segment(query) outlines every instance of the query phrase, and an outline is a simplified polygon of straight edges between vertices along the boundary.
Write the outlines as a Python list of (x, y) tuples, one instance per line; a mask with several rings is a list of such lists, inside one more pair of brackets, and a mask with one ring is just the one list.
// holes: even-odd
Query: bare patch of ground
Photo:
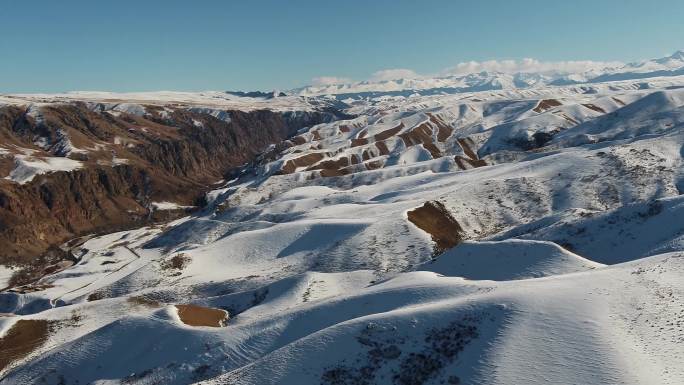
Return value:
[(288, 160), (282, 168), (280, 172), (282, 174), (290, 174), (295, 172), (298, 167), (307, 167), (311, 166), (320, 161), (326, 156), (321, 153), (311, 153), (294, 159)]
[(367, 138), (354, 138), (356, 139), (351, 139), (351, 148), (356, 147), (368, 144), (369, 142)]
[(464, 152), (464, 154), (469, 158), (463, 157), (458, 155), (454, 158), (457, 165), (463, 170), (485, 166), (487, 165), (486, 161), (479, 158), (477, 154), (472, 148), (475, 144), (473, 143), (472, 139), (468, 138), (458, 138), (457, 142)]
[(425, 149), (429, 151), (434, 159), (441, 157), (441, 154), (439, 150), (435, 145), (432, 138), (433, 130), (429, 123), (426, 122), (413, 128), (409, 131), (399, 135), (404, 142), (407, 148), (421, 143)]
[(383, 141), (379, 141), (375, 143), (375, 145), (378, 149), (379, 150), (381, 155), (387, 155), (390, 153), (388, 148), (385, 142)]
[(161, 262), (161, 268), (165, 270), (181, 270), (185, 268), (191, 261), (190, 257), (183, 253), (180, 253), (175, 255), (171, 258)]
[(375, 135), (374, 138), (375, 141), (382, 141), (391, 137), (395, 135), (404, 127), (403, 123), (399, 123), (398, 125), (390, 129), (385, 130)]
[(585, 107), (597, 112), (605, 114), (607, 112), (602, 108), (593, 104), (581, 104)]
[(127, 302), (135, 306), (137, 306), (149, 308), (157, 308), (161, 306), (159, 302), (143, 296), (134, 296), (129, 298), (128, 297)]
[(175, 305), (177, 309), (179, 317), (184, 324), (192, 326), (224, 327), (229, 317), (228, 313), (224, 310), (199, 306), (190, 304), (183, 305)]
[(554, 99), (542, 99), (544, 100), (540, 100), (536, 107), (532, 110), (535, 112), (540, 113), (557, 106), (563, 105), (558, 100)]
[(442, 119), (435, 115), (428, 113), (429, 120), (438, 128), (437, 138), (439, 142), (444, 142), (450, 137), (453, 132), (453, 128), (446, 124)]
[(446, 250), (455, 246), (463, 241), (463, 230), (460, 225), (444, 206), (443, 204), (437, 201), (428, 201), (422, 206), (408, 212), (408, 219), (415, 225), (422, 230), (430, 234), (435, 244), (435, 255), (440, 254)]
[(48, 336), (50, 325), (47, 320), (18, 320), (10, 329), (4, 337), (0, 338), (0, 371), (4, 369), (14, 362), (23, 358), (44, 344)]

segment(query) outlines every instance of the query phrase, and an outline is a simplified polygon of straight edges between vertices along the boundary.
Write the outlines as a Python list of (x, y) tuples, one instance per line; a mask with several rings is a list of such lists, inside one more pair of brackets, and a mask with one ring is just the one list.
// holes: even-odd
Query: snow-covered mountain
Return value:
[[(175, 220), (134, 226), (104, 234), (86, 233), (61, 245), (70, 258), (45, 266), (39, 278), (23, 285), (11, 285), (0, 294), (0, 384), (679, 384), (684, 383), (684, 116), (684, 76), (663, 76), (602, 82), (594, 80), (562, 85), (547, 75), (479, 73), (458, 78), (420, 79), (338, 86), (339, 94), (365, 94), (364, 98), (331, 98), (320, 96), (253, 97), (211, 94), (118, 96), (113, 105), (67, 116), (64, 125), (103, 120), (135, 131), (122, 139), (139, 140), (143, 126), (150, 144), (172, 134), (190, 142), (213, 126), (232, 131), (218, 120), (237, 118), (240, 107), (290, 113), (334, 111), (334, 118), (300, 127), (290, 138), (275, 142), (208, 188), (200, 208)], [(99, 105), (112, 95), (4, 96), (9, 106), (43, 103), (40, 108)], [(677, 67), (678, 54), (670, 59), (623, 67), (625, 77)], [(11, 181), (16, 166), (8, 164), (5, 182), (40, 193), (45, 180)], [(8, 264), (0, 270), (0, 288), (27, 267)], [(1, 155), (9, 159), (25, 153), (5, 143)], [(96, 142), (110, 150), (123, 151), (105, 134)], [(154, 207), (176, 208), (185, 203), (172, 197)], [(84, 155), (41, 153), (41, 157), (66, 160)], [(74, 172), (47, 170), (43, 175)], [(156, 116), (167, 110), (171, 120)], [(0, 206), (12, 201), (0, 195)]]
[(684, 75), (684, 51), (678, 51), (671, 55), (661, 58), (620, 65), (614, 63), (580, 72), (571, 72), (567, 70), (555, 69), (533, 72), (529, 71), (509, 72), (485, 71), (474, 73), (434, 77), (403, 78), (394, 80), (373, 81), (315, 86), (308, 86), (292, 90), (291, 93), (308, 96), (319, 95), (339, 95), (340, 99), (374, 96), (385, 94), (395, 95), (399, 94), (408, 95), (415, 93), (423, 95), (441, 93), (452, 93), (534, 87), (548, 85), (560, 86), (574, 84), (650, 78), (656, 77)]

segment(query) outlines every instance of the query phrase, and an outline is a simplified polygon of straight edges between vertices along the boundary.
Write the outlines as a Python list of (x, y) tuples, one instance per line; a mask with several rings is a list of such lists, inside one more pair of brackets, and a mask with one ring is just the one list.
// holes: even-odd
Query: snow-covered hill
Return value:
[[(337, 104), (328, 98), (261, 98), (259, 103), (327, 101), (347, 117), (300, 129), (295, 136), (274, 145), (207, 194), (203, 210), (178, 220), (97, 236), (86, 236), (63, 245), (77, 262), (53, 267), (41, 280), (0, 292), (0, 384), (48, 383), (83, 384), (611, 384), (680, 384), (684, 382), (684, 205), (684, 77), (662, 76), (653, 78), (563, 85), (540, 84), (454, 93), (389, 94)], [(651, 72), (656, 64), (673, 68), (673, 60), (635, 68)], [(15, 273), (15, 267), (2, 269), (2, 277)]]

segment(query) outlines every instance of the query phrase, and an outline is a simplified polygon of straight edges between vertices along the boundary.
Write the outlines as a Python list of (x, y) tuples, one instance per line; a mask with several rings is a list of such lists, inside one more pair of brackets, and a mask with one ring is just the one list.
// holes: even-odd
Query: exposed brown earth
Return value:
[[(302, 113), (294, 114), (259, 111), (250, 112), (228, 111), (229, 121), (216, 118), (208, 113), (186, 110), (146, 106), (147, 115), (137, 116), (121, 112), (114, 114), (104, 111), (105, 106), (74, 103), (40, 106), (40, 119), (35, 119), (28, 106), (0, 106), (0, 145), (14, 154), (0, 156), (0, 171), (6, 176), (14, 166), (14, 155), (31, 149), (34, 157), (65, 156), (83, 162), (83, 167), (73, 171), (59, 171), (35, 176), (33, 180), (22, 185), (6, 179), (0, 179), (0, 247), (3, 251), (0, 260), (6, 264), (24, 265), (53, 246), (85, 233), (108, 232), (185, 214), (185, 210), (151, 214), (150, 203), (156, 201), (169, 201), (184, 205), (197, 205), (199, 199), (212, 183), (223, 178), (232, 169), (250, 161), (271, 143), (281, 143), (302, 127), (331, 120), (328, 113)], [(114, 164), (113, 158), (126, 160)]]
[(581, 104), (585, 107), (597, 112), (605, 114), (607, 112), (602, 108), (593, 104), (589, 104), (589, 103), (587, 104)]
[(446, 124), (442, 119), (435, 115), (428, 113), (429, 120), (438, 128), (437, 138), (439, 142), (444, 142), (450, 137), (453, 132), (453, 128)]
[(374, 138), (375, 141), (382, 141), (387, 139), (395, 135), (404, 127), (403, 123), (400, 122), (398, 125), (390, 129), (385, 130), (375, 135)]
[(138, 306), (146, 308), (157, 308), (161, 306), (162, 304), (157, 301), (147, 298), (143, 296), (136, 296), (132, 297), (128, 297), (127, 302), (134, 306)]
[(366, 150), (364, 150), (362, 154), (362, 160), (365, 161), (370, 159), (371, 158), (369, 152)]
[(342, 168), (344, 169), (324, 169), (320, 171), (320, 176), (323, 177), (333, 177), (345, 175), (352, 173), (350, 172), (352, 171), (347, 168)]
[(383, 141), (379, 141), (375, 143), (375, 145), (378, 149), (379, 150), (381, 155), (387, 155), (390, 153), (388, 148), (385, 142)]
[(300, 135), (301, 136), (296, 136), (290, 139), (290, 141), (296, 145), (301, 145), (307, 143), (307, 141), (304, 137)]
[(467, 156), (471, 159), (475, 160), (479, 159), (477, 153), (471, 148), (475, 145), (474, 144), (472, 140), (468, 138), (458, 138), (457, 141), (460, 147), (461, 147), (465, 154)]
[(382, 161), (376, 160), (378, 161), (373, 161), (367, 162), (364, 164), (367, 170), (373, 170), (382, 168), (384, 164)]
[(47, 339), (49, 331), (49, 322), (46, 320), (19, 320), (11, 327), (4, 337), (0, 338), (0, 372), (14, 362), (23, 358), (44, 344)]
[(183, 253), (180, 253), (175, 255), (171, 258), (161, 262), (161, 268), (165, 270), (181, 270), (185, 268), (191, 261), (190, 257)]
[(622, 106), (625, 106), (626, 104), (626, 103), (619, 99), (615, 97), (612, 97), (612, 98), (614, 101)]
[(443, 204), (437, 201), (428, 201), (422, 206), (410, 211), (407, 213), (409, 221), (425, 232), (430, 234), (435, 244), (435, 255), (440, 254), (446, 250), (455, 246), (463, 241), (463, 229), (453, 216), (448, 211)]
[(459, 155), (456, 155), (454, 159), (458, 167), (464, 170), (486, 166), (487, 164), (485, 160), (480, 159), (476, 152), (472, 149), (476, 144), (469, 138), (458, 138), (457, 142), (464, 152), (467, 158)]
[(409, 131), (399, 135), (399, 136), (405, 143), (406, 147), (410, 147), (421, 143), (425, 149), (429, 151), (434, 159), (441, 157), (441, 153), (434, 143), (432, 138), (433, 130), (431, 126), (427, 121), (413, 128)]
[(224, 310), (199, 306), (190, 304), (186, 304), (184, 305), (174, 305), (177, 309), (179, 317), (184, 324), (191, 326), (225, 327), (230, 315)]
[(576, 125), (580, 123), (576, 120), (570, 117), (565, 114), (560, 114), (561, 117), (570, 122)]
[(310, 153), (297, 158), (288, 160), (281, 169), (280, 174), (290, 174), (295, 172), (297, 168), (302, 167), (308, 167), (314, 165), (326, 157), (323, 153)]
[(369, 142), (367, 138), (353, 138), (352, 140), (351, 138), (351, 142), (350, 146), (352, 147), (356, 147), (368, 144)]
[(544, 100), (540, 100), (536, 107), (532, 110), (535, 112), (540, 113), (552, 108), (558, 106), (562, 105), (562, 103), (555, 99), (542, 99)]
[(455, 161), (457, 165), (460, 169), (465, 170), (475, 168), (482, 167), (487, 165), (486, 161), (479, 159), (475, 160), (467, 158), (460, 156), (456, 155), (458, 156), (455, 156)]

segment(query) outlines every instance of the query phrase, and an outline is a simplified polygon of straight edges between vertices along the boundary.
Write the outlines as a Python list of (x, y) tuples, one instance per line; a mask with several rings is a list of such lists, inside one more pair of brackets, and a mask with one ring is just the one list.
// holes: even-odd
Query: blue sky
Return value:
[(362, 80), (383, 69), (406, 68), (424, 74), (437, 73), (460, 62), (474, 60), (535, 58), (544, 61), (578, 60), (627, 61), (663, 56), (684, 47), (684, 0), (645, 1), (555, 0), (533, 1), (404, 1), (400, 0), (332, 1), (277, 0), (269, 1), (140, 1), (12, 1), (3, 2), (0, 14), (0, 92), (55, 92), (73, 90), (141, 91), (146, 90), (219, 90), (286, 89), (311, 83), (313, 78), (328, 76)]

